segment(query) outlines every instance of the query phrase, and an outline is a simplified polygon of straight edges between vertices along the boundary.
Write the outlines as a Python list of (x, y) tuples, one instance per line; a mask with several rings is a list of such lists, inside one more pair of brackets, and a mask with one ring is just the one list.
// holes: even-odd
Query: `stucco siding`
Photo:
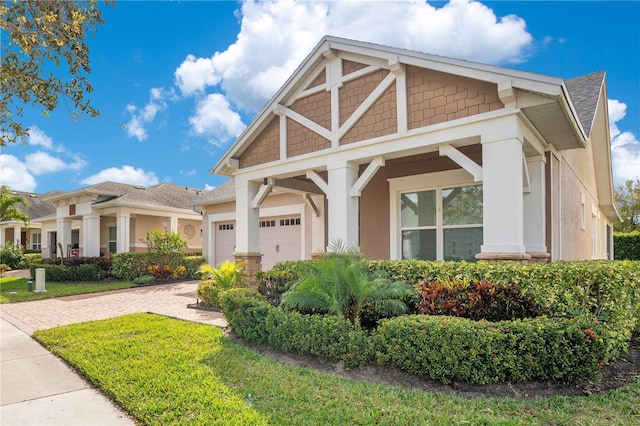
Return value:
[(278, 117), (273, 117), (265, 129), (263, 129), (256, 139), (242, 154), (239, 158), (240, 167), (245, 168), (278, 160), (280, 157), (280, 129)]
[(407, 100), (408, 128), (413, 129), (500, 109), (504, 107), (497, 94), (497, 87), (491, 84), (407, 65)]

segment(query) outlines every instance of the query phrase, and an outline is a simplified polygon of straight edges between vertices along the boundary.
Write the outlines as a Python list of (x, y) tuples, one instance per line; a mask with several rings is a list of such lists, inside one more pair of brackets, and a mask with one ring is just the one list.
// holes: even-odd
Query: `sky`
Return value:
[(316, 1), (284, 0), (276, 2), (236, 1), (118, 1), (115, 7), (103, 7), (104, 22), (88, 40), (92, 72), (89, 79), (95, 90), (89, 95), (93, 106), (100, 110), (102, 117), (70, 121), (64, 104), (46, 118), (38, 108), (25, 109), (22, 123), (30, 128), (29, 144), (9, 144), (0, 151), (0, 183), (20, 191), (44, 193), (54, 190), (70, 191), (108, 180), (147, 186), (165, 182), (209, 190), (228, 179), (208, 172), (325, 34), (566, 78), (606, 70), (614, 181), (614, 186), (640, 175), (640, 1), (476, 1), (472, 0), (430, 1)]

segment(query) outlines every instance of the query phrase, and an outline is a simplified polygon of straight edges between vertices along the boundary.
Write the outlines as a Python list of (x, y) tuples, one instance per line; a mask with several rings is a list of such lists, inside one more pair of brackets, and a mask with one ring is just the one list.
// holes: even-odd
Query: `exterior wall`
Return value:
[(588, 167), (593, 165), (593, 153), (591, 144), (587, 144), (587, 148), (562, 152), (560, 167), (560, 185), (561, 189), (560, 208), (560, 233), (561, 245), (560, 256), (561, 260), (600, 259), (606, 258), (606, 226), (612, 224), (598, 205), (598, 197), (594, 171)]
[(194, 220), (180, 219), (179, 221), (178, 228), (179, 232), (188, 244), (188, 251), (198, 251), (202, 250), (202, 234), (201, 230), (202, 226), (202, 221)]
[(491, 84), (435, 71), (407, 65), (407, 102), (408, 124), (409, 129), (413, 129), (478, 114), (503, 108), (504, 106), (499, 99), (496, 86)]
[[(461, 168), (447, 157), (441, 157), (436, 153), (430, 153), (400, 159), (387, 161), (385, 166), (381, 168), (363, 190), (360, 200), (360, 246), (364, 254), (370, 259), (388, 259), (390, 248), (389, 234), (390, 220), (390, 204), (388, 179), (392, 178), (457, 169)], [(471, 145), (458, 149), (479, 164), (482, 164), (482, 145)], [(430, 185), (426, 181), (425, 186)]]
[(331, 145), (330, 141), (296, 122), (287, 118), (287, 157), (293, 157), (312, 152), (316, 152), (330, 147)]
[[(375, 138), (396, 133), (398, 128), (397, 119), (397, 97), (395, 84), (392, 84), (384, 93), (345, 135), (340, 141), (341, 146), (351, 143)], [(358, 106), (364, 99), (359, 100), (360, 96), (355, 95), (347, 99)], [(372, 91), (376, 86), (371, 84), (371, 87), (365, 86), (365, 89)], [(341, 122), (343, 119), (343, 115), (341, 110)], [(352, 99), (357, 99), (355, 104)]]

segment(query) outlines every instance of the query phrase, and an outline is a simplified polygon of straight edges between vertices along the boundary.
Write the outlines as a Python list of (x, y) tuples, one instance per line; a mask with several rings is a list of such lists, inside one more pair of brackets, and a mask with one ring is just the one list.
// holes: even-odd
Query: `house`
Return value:
[(250, 271), (267, 267), (285, 250), (289, 259), (309, 258), (315, 251), (323, 251), (334, 242), (359, 246), (368, 258), (538, 262), (575, 259), (612, 259), (612, 222), (618, 220), (613, 191), (605, 72), (599, 72), (567, 80), (560, 78), (329, 36), (324, 37), (210, 172), (234, 178), (203, 204), (203, 250), (210, 264), (231, 256), (246, 262)]
[[(192, 208), (207, 191), (166, 183), (148, 187), (112, 182), (103, 182), (69, 192), (59, 192), (42, 197), (44, 201), (51, 203), (55, 207), (51, 215), (32, 220), (32, 224), (39, 226), (42, 234), (42, 254), (44, 258), (60, 256), (98, 256), (108, 253), (146, 251), (147, 246), (144, 240), (147, 231), (158, 229), (168, 229), (181, 234), (188, 244), (188, 251), (202, 251), (201, 227), (202, 216)], [(59, 252), (62, 247), (63, 253)]]
[(28, 250), (40, 250), (42, 238), (41, 225), (37, 220), (41, 218), (53, 215), (55, 212), (55, 207), (50, 203), (44, 200), (47, 196), (51, 196), (56, 194), (60, 191), (53, 191), (45, 194), (41, 194), (11, 190), (12, 194), (24, 198), (28, 203), (28, 207), (26, 208), (20, 204), (17, 205), (18, 209), (27, 215), (31, 220), (27, 225), (21, 221), (13, 220), (0, 222), (0, 247), (4, 247), (5, 244), (10, 243)]

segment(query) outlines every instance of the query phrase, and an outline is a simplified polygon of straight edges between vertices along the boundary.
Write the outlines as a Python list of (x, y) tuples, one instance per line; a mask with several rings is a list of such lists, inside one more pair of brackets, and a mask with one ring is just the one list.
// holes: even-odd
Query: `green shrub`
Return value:
[(616, 260), (633, 260), (640, 261), (640, 230), (628, 233), (614, 233), (614, 256)]
[(521, 294), (520, 290), (515, 283), (497, 285), (489, 282), (451, 282), (431, 281), (417, 286), (420, 294), (417, 310), (418, 314), (435, 315), (448, 315), (478, 320), (497, 321), (518, 319), (539, 316), (541, 311), (530, 296)]
[(97, 281), (103, 279), (105, 276), (104, 272), (99, 266), (95, 264), (88, 263), (86, 264), (82, 264), (71, 268), (74, 276), (73, 280), (80, 281)]
[(270, 311), (266, 319), (266, 326), (269, 343), (286, 351), (298, 354), (308, 354), (327, 358), (336, 361), (342, 361), (347, 368), (363, 367), (372, 359), (372, 352), (368, 335), (362, 330), (358, 324), (354, 325), (349, 321), (341, 316), (327, 315), (304, 315), (295, 311), (289, 311), (275, 308)]
[(8, 241), (4, 246), (5, 247), (0, 248), (0, 263), (7, 265), (12, 269), (19, 269), (25, 266), (25, 258), (22, 251), (20, 247), (15, 246)]
[(279, 306), (282, 295), (289, 290), (295, 282), (301, 278), (301, 277), (294, 273), (289, 271), (272, 270), (267, 272), (263, 271), (256, 272), (256, 279), (259, 293), (265, 296), (270, 303), (274, 306)]
[(264, 297), (258, 294), (255, 290), (247, 288), (234, 288), (221, 293), (219, 298), (222, 311), (229, 324), (235, 331), (240, 336), (250, 342), (259, 343), (265, 342), (268, 338), (268, 334), (265, 323), (267, 317), (272, 310), (276, 309), (267, 302)]
[(133, 283), (137, 285), (147, 285), (151, 284), (155, 282), (155, 277), (152, 275), (142, 275), (138, 277), (137, 277), (132, 280)]
[(147, 244), (149, 252), (161, 254), (168, 254), (175, 253), (182, 254), (189, 244), (181, 237), (180, 233), (165, 229), (157, 229), (146, 232), (146, 239), (143, 240)]
[[(137, 277), (151, 273), (156, 272), (159, 278), (165, 279), (172, 278), (188, 277), (188, 267), (184, 264), (189, 263), (190, 267), (197, 261), (191, 260), (185, 262), (183, 254), (177, 253), (158, 253), (126, 252), (124, 253), (115, 253), (111, 255), (112, 269), (113, 276), (119, 279), (126, 280), (132, 280)], [(151, 266), (154, 271), (149, 271), (148, 266)]]
[(182, 264), (185, 268), (185, 277), (191, 279), (200, 279), (201, 277), (199, 272), (198, 272), (201, 266), (207, 262), (205, 260), (200, 253), (200, 255), (194, 255), (190, 253), (190, 254), (182, 258)]
[(222, 291), (227, 291), (225, 290), (220, 290), (220, 288), (216, 286), (215, 282), (212, 280), (206, 280), (199, 283), (197, 291), (198, 298), (203, 305), (207, 306), (218, 307), (220, 306), (219, 295)]
[(597, 378), (605, 352), (604, 342), (600, 335), (601, 326), (594, 318), (581, 317), (566, 319), (539, 317), (537, 318), (493, 323), (446, 316), (426, 316), (410, 315), (382, 321), (374, 338), (378, 363), (394, 366), (414, 374), (423, 374), (446, 383), (458, 381), (474, 384), (482, 384), (500, 382), (517, 382), (529, 380), (549, 380), (570, 383)]

